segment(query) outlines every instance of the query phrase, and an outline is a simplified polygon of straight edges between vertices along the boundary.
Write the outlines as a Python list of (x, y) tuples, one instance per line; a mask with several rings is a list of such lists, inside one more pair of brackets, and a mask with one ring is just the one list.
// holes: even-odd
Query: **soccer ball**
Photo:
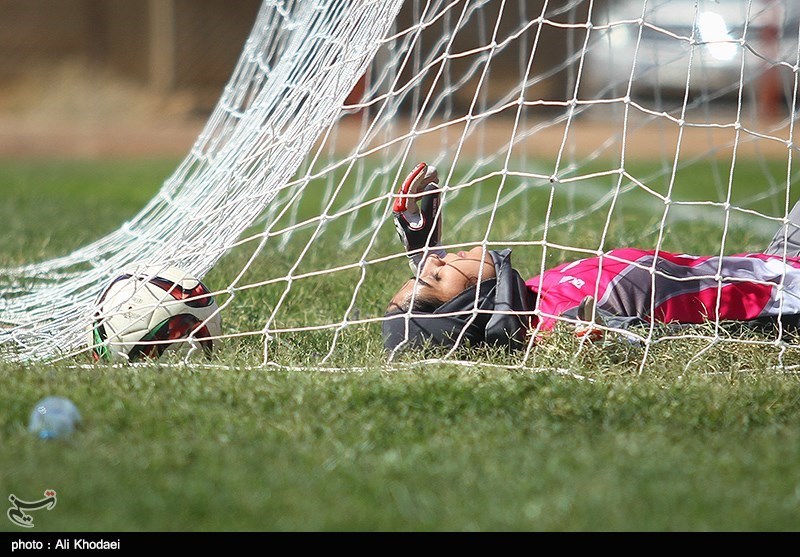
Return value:
[(121, 273), (110, 283), (97, 299), (88, 341), (95, 361), (125, 361), (134, 362), (144, 359), (157, 359), (166, 351), (200, 346), (205, 354), (210, 354), (216, 341), (212, 338), (221, 335), (221, 320), (216, 302), (206, 286), (202, 282), (178, 268), (158, 266), (141, 266)]

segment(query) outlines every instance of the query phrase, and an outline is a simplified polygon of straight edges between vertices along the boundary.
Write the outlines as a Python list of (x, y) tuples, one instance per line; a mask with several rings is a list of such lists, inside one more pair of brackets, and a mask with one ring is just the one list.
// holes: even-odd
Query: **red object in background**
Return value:
[[(360, 78), (346, 98), (344, 102), (345, 106), (358, 104), (363, 98), (366, 88), (366, 73), (360, 77)], [(361, 109), (353, 109), (352, 112), (355, 113), (360, 112)]]
[[(780, 105), (782, 98), (782, 89), (780, 75), (780, 67), (776, 65), (769, 65), (763, 72), (759, 78), (758, 87), (758, 109), (761, 118), (770, 121), (778, 119), (780, 112)], [(767, 55), (774, 60), (779, 56), (778, 48), (780, 37), (780, 32), (776, 23), (764, 26), (761, 37)]]

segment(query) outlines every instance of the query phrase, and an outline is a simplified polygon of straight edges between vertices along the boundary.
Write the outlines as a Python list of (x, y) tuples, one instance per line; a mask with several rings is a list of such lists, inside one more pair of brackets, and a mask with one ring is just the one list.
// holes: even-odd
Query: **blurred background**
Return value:
[[(0, 0), (0, 139), (0, 156), (50, 155), (87, 157), (126, 154), (141, 156), (150, 154), (181, 155), (188, 149), (220, 96), (254, 23), (262, 0)], [(545, 27), (541, 41), (548, 46), (537, 53), (539, 95), (563, 98), (568, 84), (568, 74), (558, 69), (568, 47), (565, 33)], [(565, 21), (585, 19), (588, 1), (551, 1), (548, 16)], [(527, 0), (508, 4), (502, 25), (511, 28), (523, 18), (542, 11), (543, 0)], [(405, 27), (421, 20), (419, 2), (406, 2), (398, 18), (398, 26)], [(503, 82), (503, 74), (495, 72), (491, 83), (498, 96), (511, 87)], [(486, 39), (475, 34), (461, 33), (455, 44), (468, 48), (466, 41)], [(508, 57), (507, 64), (520, 65), (511, 52)], [(594, 2), (597, 10), (609, 2)]]
[[(262, 0), (0, 0), (0, 157), (50, 155), (86, 157), (116, 155), (182, 155), (191, 146), (229, 78), (258, 13)], [(632, 94), (653, 111), (679, 112), (683, 105), (691, 54), (690, 108), (714, 106), (730, 112), (739, 99), (758, 108), (758, 116), (777, 120), (790, 113), (798, 40), (798, 1), (754, 0), (701, 1), (699, 12), (695, 0), (648, 0), (646, 19), (653, 27), (642, 28), (629, 22), (642, 16), (642, 0), (555, 0), (547, 2), (546, 18), (555, 25), (542, 25), (528, 97), (554, 100), (617, 98), (625, 95), (637, 51)], [(509, 72), (492, 70), (488, 95), (499, 98), (518, 82), (521, 68), (515, 52), (500, 52), (492, 62), (493, 68), (508, 64)], [(506, 3), (498, 35), (503, 37), (521, 21), (539, 16), (544, 0), (521, 0)], [(579, 25), (587, 21), (590, 8), (593, 25), (626, 20), (630, 23), (590, 33), (578, 92), (574, 90), (587, 31)], [(486, 30), (493, 26), (476, 20), (476, 32), (458, 34), (453, 49), (466, 50), (475, 44), (487, 44)], [(398, 18), (398, 29), (420, 22), (424, 3), (407, 1)], [(751, 13), (745, 49), (736, 45), (690, 46), (687, 37), (695, 35), (699, 41), (736, 41), (744, 37), (746, 14)], [(583, 118), (619, 120), (620, 114), (607, 112), (607, 107), (599, 104), (583, 111)], [(465, 86), (462, 104), (469, 105), (473, 91)], [(764, 54), (784, 65), (764, 62)], [(743, 55), (746, 63), (744, 79), (740, 79)], [(566, 33), (561, 25), (578, 25)], [(610, 109), (622, 110), (619, 102)]]
[(0, 0), (0, 135), (0, 157), (48, 154), (84, 156), (162, 154), (168, 156), (186, 153), (230, 76), (255, 19), (262, 0)]

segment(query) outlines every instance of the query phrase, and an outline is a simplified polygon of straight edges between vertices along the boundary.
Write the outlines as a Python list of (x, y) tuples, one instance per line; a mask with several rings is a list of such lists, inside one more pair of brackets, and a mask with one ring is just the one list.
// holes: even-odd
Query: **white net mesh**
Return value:
[[(219, 298), (227, 350), (223, 363), (345, 367), (385, 360), (380, 331), (386, 304), (407, 275), (406, 260), (391, 223), (392, 193), (418, 160), (437, 166), (443, 187), (444, 241), (448, 249), (512, 247), (517, 268), (526, 279), (555, 264), (625, 246), (713, 255), (763, 249), (794, 204), (793, 131), (798, 68), (800, 12), (791, 1), (535, 1), (266, 0), (231, 79), (195, 146), (149, 204), (116, 232), (63, 258), (0, 270), (0, 340), (5, 358), (27, 361), (82, 356), (94, 299), (107, 281), (132, 262), (174, 265), (203, 278)], [(718, 328), (680, 333), (708, 341), (755, 342), (788, 350), (786, 341), (729, 339)], [(528, 367), (537, 363), (535, 344), (503, 363)], [(646, 347), (657, 339), (652, 330), (641, 337)], [(451, 350), (438, 359), (459, 357)]]

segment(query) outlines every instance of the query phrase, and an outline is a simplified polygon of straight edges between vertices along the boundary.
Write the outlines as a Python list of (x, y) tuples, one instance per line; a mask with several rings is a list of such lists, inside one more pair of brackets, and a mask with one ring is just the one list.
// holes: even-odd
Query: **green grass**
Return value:
[[(4, 411), (2, 490), (34, 496), (50, 486), (59, 492), (59, 506), (36, 516), (37, 530), (687, 530), (794, 530), (797, 526), (798, 389), (795, 382), (780, 376), (670, 379), (601, 379), (592, 383), (556, 375), (420, 366), (404, 372), (353, 375), (258, 371), (136, 370), (3, 370), (18, 389), (1, 394)], [(84, 430), (67, 444), (37, 441), (26, 434), (21, 423), (33, 400), (44, 391), (68, 393), (87, 415)]]
[[(58, 491), (58, 504), (52, 511), (35, 511), (35, 531), (444, 530), (692, 530), (796, 530), (800, 520), (800, 380), (791, 370), (799, 363), (797, 354), (764, 344), (719, 344), (710, 347), (704, 339), (654, 344), (641, 370), (642, 350), (624, 345), (578, 347), (572, 335), (559, 335), (532, 356), (528, 370), (503, 368), (515, 359), (489, 350), (467, 354), (477, 365), (412, 363), (389, 369), (382, 366), (379, 334), (373, 325), (346, 333), (332, 364), (364, 367), (359, 373), (314, 371), (314, 353), (327, 349), (328, 334), (285, 334), (274, 343), (275, 357), (280, 363), (309, 365), (305, 372), (257, 366), (263, 352), (260, 338), (230, 339), (207, 367), (156, 364), (139, 367), (87, 366), (84, 359), (24, 366), (0, 362), (0, 499), (12, 494), (32, 501), (48, 488)], [(8, 233), (0, 236), (0, 261), (4, 266), (60, 255), (104, 235), (135, 214), (175, 166), (172, 161), (144, 163), (21, 162), (0, 164), (1, 216)], [(51, 394), (68, 396), (85, 416), (82, 429), (67, 442), (42, 442), (25, 431), (28, 415), (37, 400)], [(299, 281), (292, 293), (286, 324), (304, 325), (319, 311), (340, 316), (352, 290), (353, 273), (341, 272), (320, 292), (318, 283)], [(259, 327), (281, 286), (243, 293), (225, 317), (228, 329)], [(653, 242), (653, 214), (638, 214), (629, 207), (614, 208), (608, 244)], [(403, 261), (376, 267), (357, 302), (366, 315), (379, 311)], [(670, 248), (701, 252), (719, 248), (718, 228), (712, 221), (693, 223), (688, 234), (670, 234)], [(550, 241), (591, 245), (596, 240), (575, 230), (594, 230), (607, 219), (607, 209), (552, 229)], [(678, 197), (717, 198), (699, 184), (716, 187), (713, 164), (704, 164), (682, 179)], [(207, 278), (215, 286), (226, 285), (246, 255), (232, 252)], [(729, 249), (759, 249), (765, 238), (744, 227), (733, 227)], [(309, 256), (308, 268), (320, 267), (339, 232), (333, 227), (321, 238), (321, 255)], [(753, 200), (745, 190), (737, 200), (767, 213), (776, 214), (772, 200)], [(757, 184), (765, 169), (742, 163), (738, 179)], [(535, 271), (542, 253), (520, 249), (523, 271)], [(373, 255), (395, 248), (387, 228)], [(545, 186), (525, 200), (539, 209), (548, 192)], [(566, 196), (554, 210), (568, 213), (581, 201)], [(632, 191), (621, 201), (636, 207), (648, 194)], [(482, 224), (480, 216), (463, 235), (470, 242)], [(286, 265), (266, 252), (257, 265)], [(0, 531), (21, 531), (7, 519), (0, 519)], [(547, 262), (570, 258), (570, 252), (553, 251)], [(501, 219), (495, 238), (502, 239), (510, 219)], [(779, 182), (783, 170), (778, 163), (769, 170)], [(637, 176), (655, 172), (643, 165)], [(288, 245), (287, 261), (298, 247)]]

